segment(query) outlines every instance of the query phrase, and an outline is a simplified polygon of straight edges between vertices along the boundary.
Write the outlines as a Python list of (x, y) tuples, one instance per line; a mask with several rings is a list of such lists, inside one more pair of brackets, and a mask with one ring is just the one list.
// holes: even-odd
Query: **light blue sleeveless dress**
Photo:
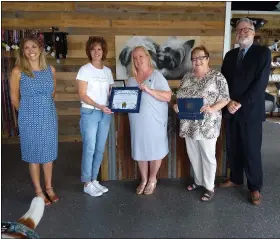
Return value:
[(20, 102), (18, 116), (19, 133), (21, 148), (22, 160), (31, 163), (41, 164), (51, 162), (57, 158), (58, 150), (58, 130), (57, 115), (54, 101), (52, 97), (52, 93), (54, 88), (53, 74), (49, 65), (46, 70), (38, 71), (33, 71), (35, 78), (31, 78), (22, 72), (20, 82)]

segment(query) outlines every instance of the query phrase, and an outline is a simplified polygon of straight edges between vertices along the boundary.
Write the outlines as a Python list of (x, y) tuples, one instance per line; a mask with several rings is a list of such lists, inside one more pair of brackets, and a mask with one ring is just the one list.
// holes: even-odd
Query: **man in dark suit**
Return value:
[(239, 186), (243, 184), (243, 168), (247, 178), (247, 186), (251, 193), (251, 202), (255, 205), (261, 204), (261, 196), (260, 192), (263, 184), (263, 178), (261, 156), (262, 132), (262, 123), (265, 119), (265, 91), (269, 77), (271, 61), (271, 51), (266, 47), (258, 45), (253, 45), (255, 30), (253, 22), (247, 18), (242, 18), (237, 22), (236, 31), (236, 39), (240, 46), (227, 52), (223, 62), (221, 71), (228, 83), (230, 96), (231, 100), (225, 108), (223, 113), (225, 118), (226, 130), (227, 157), (229, 161), (230, 169), (230, 179), (219, 185), (224, 188)]

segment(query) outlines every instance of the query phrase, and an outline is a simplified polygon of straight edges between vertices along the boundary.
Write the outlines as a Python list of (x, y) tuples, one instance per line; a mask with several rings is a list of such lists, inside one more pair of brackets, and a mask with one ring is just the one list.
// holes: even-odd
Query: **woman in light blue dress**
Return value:
[[(46, 206), (59, 200), (52, 187), (52, 177), (53, 161), (57, 158), (58, 150), (58, 137), (57, 114), (54, 101), (55, 89), (55, 69), (51, 66), (47, 65), (43, 50), (43, 45), (36, 37), (31, 35), (21, 40), (16, 65), (12, 72), (10, 80), (11, 98), (12, 103), (18, 112), (18, 118), (19, 132), (21, 148), (22, 160), (29, 163), (29, 168), (36, 194), (44, 199)], [(42, 191), (40, 180), (40, 164), (42, 164), (44, 173), (45, 183), (45, 192)]]
[(133, 76), (128, 81), (127, 86), (138, 86), (143, 91), (142, 93), (139, 113), (129, 113), (129, 117), (131, 136), (131, 140), (132, 158), (137, 161), (141, 176), (141, 182), (136, 191), (137, 194), (152, 194), (155, 190), (157, 181), (156, 176), (161, 165), (162, 159), (169, 153), (168, 146), (167, 128), (168, 112), (168, 103), (171, 98), (171, 91), (167, 81), (159, 71), (153, 68), (151, 61), (151, 58), (147, 50), (142, 46), (137, 46), (132, 52), (132, 68)]

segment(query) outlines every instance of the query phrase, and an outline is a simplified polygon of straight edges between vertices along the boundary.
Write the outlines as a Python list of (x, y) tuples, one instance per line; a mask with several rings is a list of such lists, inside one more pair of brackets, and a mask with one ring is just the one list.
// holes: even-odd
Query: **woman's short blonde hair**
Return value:
[(137, 70), (134, 63), (133, 55), (134, 51), (141, 49), (144, 51), (146, 56), (148, 56), (149, 60), (149, 66), (154, 69), (154, 67), (152, 63), (152, 59), (149, 53), (145, 47), (143, 46), (138, 46), (134, 47), (131, 53), (131, 64), (132, 62), (131, 67), (132, 67), (131, 71), (132, 77), (136, 77), (137, 75)]
[(20, 40), (19, 51), (17, 56), (16, 65), (18, 65), (21, 71), (23, 72), (30, 77), (34, 78), (34, 75), (32, 71), (32, 68), (28, 60), (24, 54), (24, 46), (27, 41), (31, 41), (33, 42), (40, 48), (39, 65), (40, 70), (44, 70), (47, 69), (47, 61), (45, 56), (44, 51), (43, 45), (36, 36), (32, 35), (29, 35)]

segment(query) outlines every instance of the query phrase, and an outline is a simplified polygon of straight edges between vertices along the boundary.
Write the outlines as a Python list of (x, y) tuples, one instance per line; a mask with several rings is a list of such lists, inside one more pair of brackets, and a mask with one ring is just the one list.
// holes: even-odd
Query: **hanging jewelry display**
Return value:
[(11, 71), (15, 63), (15, 59), (12, 55), (11, 51), (18, 49), (19, 39), (18, 32), (14, 30), (4, 31), (2, 29), (2, 37), (1, 60), (1, 127), (2, 131), (1, 132), (1, 137), (8, 137), (17, 136), (18, 134), (17, 117), (17, 113), (14, 107), (12, 106), (10, 98), (10, 94), (9, 79)]
[(67, 56), (67, 37), (68, 33), (64, 32), (58, 32), (58, 27), (52, 27), (51, 26), (50, 31), (45, 32), (40, 29), (35, 29), (13, 30), (6, 30), (2, 29), (2, 40), (1, 45), (2, 49), (3, 49), (8, 52), (17, 51), (19, 48), (20, 39), (24, 36), (30, 34), (36, 35), (44, 44), (45, 48), (45, 52), (48, 56), (49, 53), (51, 56), (56, 58), (56, 63), (58, 64), (60, 63), (60, 59), (65, 59)]
[(68, 33), (64, 32), (55, 32), (58, 31), (58, 28), (54, 27), (52, 27), (52, 32), (44, 32), (43, 34), (45, 46), (45, 50), (47, 54), (50, 53), (50, 55), (56, 58), (56, 61), (58, 65), (60, 63), (60, 59), (63, 58), (65, 59), (67, 56), (67, 37)]

